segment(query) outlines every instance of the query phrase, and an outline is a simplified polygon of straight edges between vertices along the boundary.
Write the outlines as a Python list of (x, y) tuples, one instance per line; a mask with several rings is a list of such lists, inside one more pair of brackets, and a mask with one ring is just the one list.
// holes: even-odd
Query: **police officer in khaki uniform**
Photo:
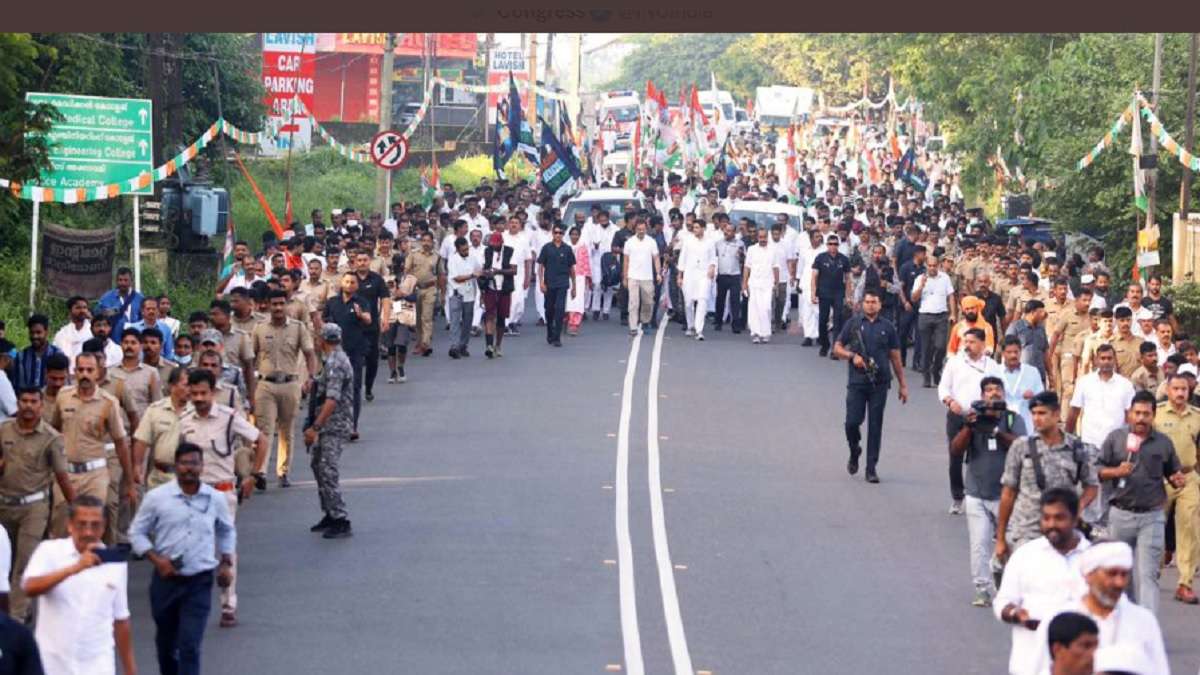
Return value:
[(140, 331), (132, 328), (128, 328), (123, 331), (121, 342), (123, 357), (122, 362), (116, 367), (106, 369), (107, 376), (112, 380), (118, 380), (124, 383), (123, 388), (130, 400), (136, 418), (130, 419), (132, 430), (151, 403), (162, 398), (162, 388), (157, 369), (141, 362), (142, 352)]
[(1133, 322), (1132, 311), (1128, 306), (1119, 306), (1113, 310), (1116, 327), (1116, 335), (1110, 342), (1114, 349), (1116, 354), (1118, 374), (1129, 379), (1140, 366), (1140, 346), (1144, 340), (1132, 334), (1132, 326)]
[[(299, 411), (301, 392), (307, 393), (311, 387), (310, 379), (317, 370), (311, 334), (302, 323), (287, 316), (287, 300), (285, 291), (276, 290), (269, 293), (271, 321), (255, 327), (252, 339), (254, 350), (258, 357), (257, 367), (259, 380), (255, 403), (256, 424), (268, 440), (278, 431), (278, 446), (276, 472), (282, 488), (291, 484), (288, 477), (292, 456), (294, 423)], [(301, 354), (307, 368), (307, 375), (301, 383), (298, 373)]]
[(178, 367), (168, 375), (168, 396), (152, 404), (147, 410), (133, 436), (133, 463), (140, 476), (145, 476), (145, 489), (149, 490), (173, 480), (174, 466), (174, 454), (179, 444), (179, 421), (182, 414), (189, 409), (189, 397), (187, 379), (187, 369)]
[(321, 327), (321, 315), (324, 308), (325, 302), (331, 291), (329, 281), (322, 279), (322, 267), (320, 258), (315, 258), (308, 261), (308, 278), (301, 284), (295, 295), (305, 302), (308, 319), (307, 323), (313, 328), (314, 333)]
[[(110, 481), (120, 484), (122, 493), (136, 502), (135, 482), (126, 432), (120, 410), (121, 404), (115, 397), (98, 386), (101, 370), (98, 354), (84, 351), (76, 357), (75, 386), (65, 388), (57, 395), (51, 425), (63, 435), (69, 477), (77, 495), (87, 494), (102, 500), (107, 500)], [(55, 488), (51, 520), (51, 534), (55, 537), (66, 537), (67, 503), (61, 488)], [(111, 439), (122, 474), (111, 476), (105, 445)], [(115, 543), (115, 527), (107, 527), (103, 541), (110, 546)]]
[(67, 386), (70, 367), (70, 359), (64, 354), (60, 353), (52, 355), (46, 359), (46, 368), (45, 387), (43, 388), (42, 413), (43, 420), (50, 424), (54, 406), (54, 402), (59, 392)]
[(1174, 510), (1176, 556), (1179, 578), (1175, 599), (1186, 604), (1200, 604), (1192, 588), (1200, 551), (1200, 481), (1197, 475), (1197, 444), (1200, 440), (1200, 409), (1189, 405), (1190, 388), (1187, 376), (1176, 374), (1167, 381), (1168, 401), (1158, 405), (1154, 421), (1155, 429), (1169, 437), (1181, 463), (1180, 472), (1184, 474), (1185, 485), (1182, 489), (1166, 483), (1168, 499), (1164, 509), (1168, 512)]
[[(266, 460), (267, 445), (265, 436), (245, 419), (230, 408), (214, 402), (216, 378), (209, 370), (195, 369), (188, 374), (188, 385), (191, 408), (180, 415), (179, 430), (180, 441), (194, 443), (202, 449), (204, 457), (201, 480), (225, 495), (231, 516), (236, 520), (239, 491), (242, 499), (248, 499), (254, 487), (254, 479), (248, 476), (238, 484), (234, 455), (236, 438), (254, 447), (253, 469), (261, 471)], [(220, 625), (227, 628), (236, 625), (237, 596), (236, 592), (237, 558), (236, 553), (233, 557), (232, 581), (228, 587), (220, 589), (222, 612)]]
[(417, 279), (418, 310), (417, 333), (417, 342), (412, 353), (424, 355), (432, 350), (433, 320), (433, 313), (436, 306), (439, 280), (440, 257), (434, 249), (432, 234), (422, 233), (420, 247), (410, 252), (406, 259), (404, 273), (414, 275)]
[(1070, 400), (1077, 377), (1076, 369), (1081, 357), (1076, 343), (1090, 328), (1089, 306), (1092, 299), (1092, 292), (1085, 288), (1075, 298), (1073, 308), (1059, 312), (1054, 324), (1051, 324), (1051, 342), (1049, 352), (1051, 363), (1055, 366), (1052, 387), (1060, 394), (1060, 400)]
[(68, 501), (74, 499), (75, 491), (69, 479), (61, 435), (42, 419), (43, 395), (39, 390), (30, 388), (18, 391), (17, 417), (0, 423), (0, 521), (12, 542), (14, 554), (12, 569), (12, 596), (9, 609), (12, 617), (19, 621), (26, 620), (29, 603), (21, 588), (21, 579), (30, 556), (44, 536), (49, 519), (51, 478), (55, 480)]
[[(115, 533), (115, 542), (122, 544), (128, 543), (128, 526), (132, 519), (133, 507), (128, 497), (120, 492), (119, 488), (125, 475), (116, 453), (116, 445), (110, 441), (105, 446), (109, 474), (108, 493), (106, 501), (106, 528)], [(151, 389), (147, 387), (140, 395), (136, 395), (125, 379), (114, 377), (113, 373), (120, 369), (120, 364), (110, 368), (102, 364), (99, 369), (101, 374), (99, 388), (115, 397), (121, 403), (121, 414), (127, 436), (138, 426), (144, 408), (139, 407), (139, 398), (149, 398)], [(95, 344), (90, 342), (84, 344), (84, 351), (99, 353), (95, 348)], [(140, 485), (136, 487), (138, 500), (143, 492)], [(141, 374), (148, 375), (148, 371)]]
[(157, 370), (161, 387), (162, 396), (166, 396), (169, 387), (168, 382), (168, 376), (179, 364), (172, 360), (162, 356), (162, 333), (159, 329), (151, 327), (141, 331), (142, 357), (142, 363)]
[(214, 328), (221, 334), (223, 343), (222, 353), (225, 363), (241, 368), (248, 398), (253, 403), (256, 384), (256, 375), (254, 371), (254, 354), (249, 333), (235, 327), (231, 323), (231, 310), (228, 302), (217, 300), (210, 304), (210, 320)]

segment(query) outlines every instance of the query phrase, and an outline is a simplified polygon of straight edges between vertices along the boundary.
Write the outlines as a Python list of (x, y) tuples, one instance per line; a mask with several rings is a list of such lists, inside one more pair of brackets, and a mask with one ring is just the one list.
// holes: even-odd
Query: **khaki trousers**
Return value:
[(14, 556), (11, 575), (10, 616), (19, 621), (24, 621), (30, 606), (29, 599), (21, 588), (21, 580), (29, 560), (35, 548), (45, 538), (50, 512), (49, 499), (32, 504), (19, 506), (0, 506), (0, 523), (7, 532), (12, 543)]
[[(68, 478), (77, 495), (90, 495), (102, 501), (107, 500), (109, 492), (110, 476), (107, 466), (89, 472), (80, 474), (74, 473), (68, 474)], [(67, 537), (68, 503), (56, 482), (53, 488), (53, 507), (51, 513), (50, 536), (54, 538)]]
[(1185, 474), (1187, 483), (1183, 489), (1176, 489), (1168, 483), (1166, 487), (1168, 495), (1166, 510), (1174, 508), (1175, 518), (1175, 559), (1179, 574), (1179, 585), (1190, 588), (1196, 572), (1197, 560), (1200, 555), (1197, 529), (1200, 524), (1200, 476), (1193, 470)]
[(278, 445), (276, 467), (276, 473), (280, 476), (289, 473), (292, 457), (294, 423), (299, 410), (302, 385), (297, 381), (286, 383), (276, 383), (260, 380), (255, 393), (255, 422), (258, 429), (264, 434), (269, 449), (272, 438), (278, 430)]
[[(423, 289), (418, 289), (417, 294), (417, 344), (426, 347), (432, 347), (433, 323), (433, 315), (437, 302), (438, 291), (436, 285)], [(378, 355), (368, 355), (368, 357), (374, 356), (378, 360)]]

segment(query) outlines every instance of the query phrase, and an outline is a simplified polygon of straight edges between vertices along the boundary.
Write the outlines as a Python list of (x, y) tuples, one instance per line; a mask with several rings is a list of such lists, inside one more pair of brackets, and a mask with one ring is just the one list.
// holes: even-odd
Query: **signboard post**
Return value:
[[(67, 188), (90, 188), (122, 182), (154, 169), (153, 125), (152, 101), (144, 99), (130, 99), (34, 92), (28, 92), (25, 99), (31, 103), (53, 105), (63, 116), (63, 121), (54, 125), (47, 135), (51, 168), (39, 177), (40, 187)], [(134, 195), (133, 263), (135, 270), (135, 287), (140, 291), (140, 239), (137, 219), (138, 195), (153, 195), (153, 182), (140, 189), (124, 193)], [(31, 267), (30, 305), (33, 306), (37, 278), (36, 243), (38, 236), (39, 207), (35, 201), (33, 221), (33, 263)]]
[(408, 141), (398, 132), (389, 130), (377, 133), (371, 142), (370, 151), (373, 162), (380, 168), (387, 170), (393, 170), (399, 168), (408, 157)]
[(496, 122), (496, 110), (499, 99), (508, 95), (509, 72), (513, 73), (512, 78), (516, 82), (523, 110), (528, 110), (529, 99), (527, 54), (519, 48), (494, 49), (491, 53), (487, 83), (489, 89), (487, 95), (487, 118), (490, 125)]
[(264, 137), (262, 150), (266, 154), (274, 156), (291, 149), (306, 150), (311, 146), (312, 120), (311, 115), (315, 107), (314, 84), (316, 68), (316, 33), (263, 33), (263, 66), (262, 75), (266, 96), (264, 100), (275, 134)]

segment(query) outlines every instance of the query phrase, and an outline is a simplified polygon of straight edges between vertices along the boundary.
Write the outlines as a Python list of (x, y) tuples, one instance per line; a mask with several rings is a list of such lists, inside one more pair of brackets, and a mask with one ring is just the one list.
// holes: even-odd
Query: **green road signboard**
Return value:
[[(153, 169), (152, 101), (143, 99), (131, 99), (30, 92), (26, 96), (27, 102), (53, 104), (63, 116), (63, 120), (55, 124), (47, 136), (52, 168), (41, 175), (39, 181), (41, 187), (58, 188), (89, 188), (121, 182)], [(124, 194), (152, 195), (153, 185), (152, 181), (145, 189)]]

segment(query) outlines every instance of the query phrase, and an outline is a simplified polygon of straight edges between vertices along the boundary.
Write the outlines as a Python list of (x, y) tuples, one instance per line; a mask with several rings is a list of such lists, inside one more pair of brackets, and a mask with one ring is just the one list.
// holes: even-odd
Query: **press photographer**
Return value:
[(1003, 474), (1008, 450), (1014, 440), (1027, 432), (1022, 417), (1007, 408), (1003, 380), (994, 376), (986, 376), (980, 381), (981, 398), (971, 404), (963, 418), (964, 424), (950, 440), (950, 453), (963, 459), (964, 467), (965, 511), (968, 527), (971, 569), (975, 590), (974, 607), (989, 607), (996, 589), (992, 573), (1000, 567), (997, 561), (993, 561), (994, 542)]

